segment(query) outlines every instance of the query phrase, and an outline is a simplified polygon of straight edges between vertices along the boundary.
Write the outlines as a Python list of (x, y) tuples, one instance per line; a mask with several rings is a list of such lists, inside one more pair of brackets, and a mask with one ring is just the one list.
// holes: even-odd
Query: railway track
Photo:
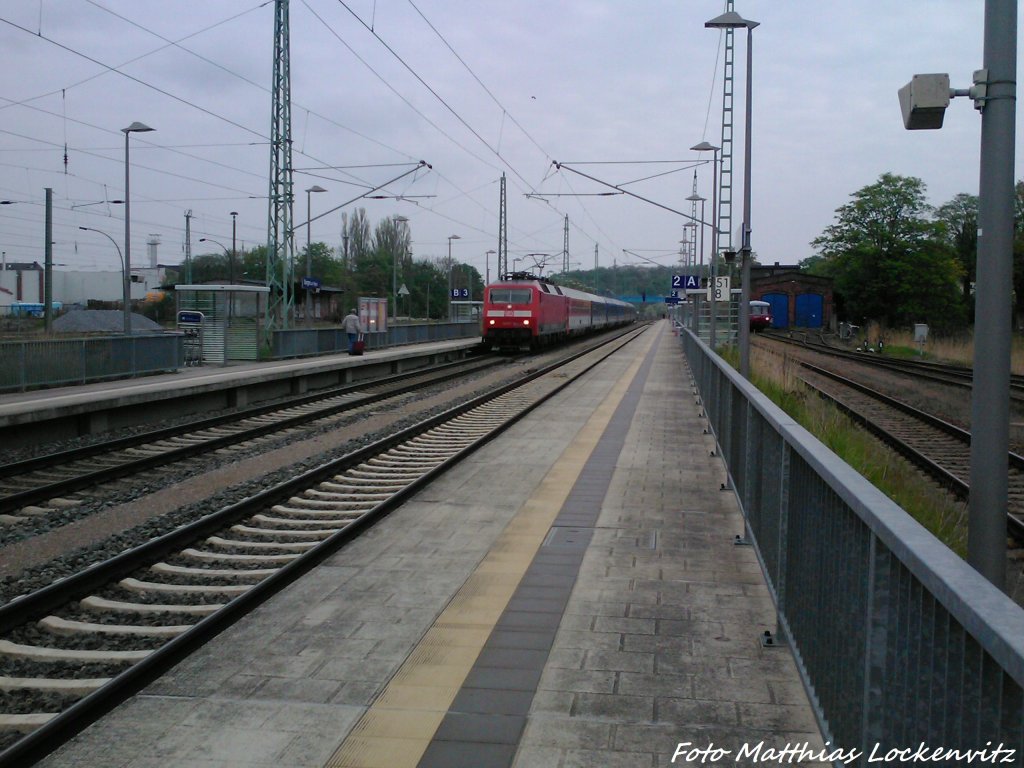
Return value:
[[(935, 480), (961, 499), (967, 500), (969, 493), (970, 441), (969, 432), (843, 376), (806, 362), (800, 362), (801, 367), (813, 374), (813, 378), (801, 377), (802, 381), (818, 394), (833, 403), (857, 422), (895, 449)], [(1008, 532), (1019, 545), (1024, 544), (1024, 457), (1012, 452), (1008, 456)]]
[[(966, 389), (972, 388), (973, 372), (971, 368), (955, 365), (894, 358), (868, 352), (855, 352), (839, 349), (818, 339), (808, 332), (800, 332), (794, 338), (785, 333), (768, 331), (758, 335), (764, 338), (776, 342), (793, 345), (838, 359), (851, 361), (881, 369), (902, 373), (917, 378)], [(1013, 401), (1024, 404), (1024, 376), (1012, 375), (1010, 379), (1010, 396)]]
[(642, 328), (572, 358), (524, 375), (518, 380), (343, 457), (334, 460), (86, 570), (0, 607), (0, 732), (24, 735), (0, 753), (0, 767), (23, 765), (42, 757), (356, 536), (434, 478), (643, 332)]
[(157, 468), (165, 468), (180, 462), (194, 461), (213, 451), (248, 447), (251, 441), (290, 430), (304, 429), (320, 420), (459, 377), (470, 375), (501, 362), (495, 355), (468, 361), (460, 361), (293, 398), (270, 405), (265, 405), (79, 448), (0, 465), (0, 526), (34, 522), (49, 515), (80, 506), (90, 499), (103, 494), (109, 483)]

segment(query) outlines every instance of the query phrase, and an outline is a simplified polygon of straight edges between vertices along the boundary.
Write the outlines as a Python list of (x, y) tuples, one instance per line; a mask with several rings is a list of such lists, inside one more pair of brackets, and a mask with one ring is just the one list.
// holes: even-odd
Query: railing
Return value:
[(34, 387), (79, 383), (177, 370), (184, 363), (183, 335), (175, 333), (164, 334), (117, 336), (70, 339), (43, 339), (28, 341), (0, 341), (0, 391), (23, 390)]
[[(280, 359), (343, 352), (349, 348), (347, 334), (340, 328), (297, 328), (273, 332), (271, 358)], [(364, 336), (367, 349), (377, 349), (400, 345), (471, 337), (480, 335), (479, 323), (437, 323), (433, 324), (392, 325), (386, 333), (369, 333)]]
[[(942, 765), (999, 764), (1002, 756), (1013, 758), (1005, 764), (1021, 765), (1024, 745), (1024, 612), (896, 505), (795, 422), (688, 331), (682, 331), (683, 345), (747, 524), (746, 536), (754, 545), (778, 611), (779, 629), (792, 649), (826, 737), (834, 748), (858, 751), (856, 764), (888, 765), (929, 760), (913, 756), (923, 742), (930, 749), (988, 750), (989, 760), (953, 755)], [(884, 757), (888, 749), (908, 749), (912, 759), (902, 756)], [(1013, 753), (990, 758), (999, 745)]]

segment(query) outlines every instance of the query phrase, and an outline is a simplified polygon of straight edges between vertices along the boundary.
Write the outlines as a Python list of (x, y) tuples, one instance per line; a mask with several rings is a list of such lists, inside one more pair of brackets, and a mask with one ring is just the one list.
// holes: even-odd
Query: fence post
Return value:
[[(863, 701), (862, 748), (868, 755), (873, 745), (882, 743), (885, 735), (885, 715), (883, 711), (884, 698), (882, 691), (885, 680), (888, 639), (888, 620), (890, 604), (892, 597), (892, 573), (888, 555), (878, 547), (876, 537), (871, 535), (868, 559), (867, 590), (865, 624), (867, 631), (863, 674), (864, 680)], [(898, 682), (889, 678), (888, 685)]]

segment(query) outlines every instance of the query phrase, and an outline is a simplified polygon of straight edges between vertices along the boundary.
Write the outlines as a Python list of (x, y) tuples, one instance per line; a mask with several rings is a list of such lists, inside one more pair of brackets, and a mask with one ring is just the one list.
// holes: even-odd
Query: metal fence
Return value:
[[(279, 359), (345, 352), (348, 348), (347, 334), (340, 328), (296, 328), (282, 331), (275, 331), (272, 338), (272, 358)], [(370, 333), (364, 335), (367, 350), (401, 345), (473, 337), (479, 335), (480, 329), (478, 323), (438, 323), (434, 324), (391, 325), (385, 333)]]
[(165, 334), (118, 336), (70, 339), (43, 339), (28, 341), (0, 341), (0, 391), (23, 390), (33, 387), (80, 383), (177, 370), (184, 360), (183, 335), (175, 333)]
[[(792, 648), (825, 735), (833, 747), (861, 752), (856, 764), (866, 765), (874, 750), (876, 764), (903, 764), (916, 759), (881, 758), (888, 749), (918, 750), (920, 744), (943, 750), (1014, 750), (1006, 764), (1021, 765), (1024, 752), (1024, 612), (900, 508), (802, 428), (690, 333), (682, 332), (683, 346), (748, 526), (747, 535), (755, 547), (778, 610), (779, 629)], [(1004, 763), (959, 755), (938, 764)]]

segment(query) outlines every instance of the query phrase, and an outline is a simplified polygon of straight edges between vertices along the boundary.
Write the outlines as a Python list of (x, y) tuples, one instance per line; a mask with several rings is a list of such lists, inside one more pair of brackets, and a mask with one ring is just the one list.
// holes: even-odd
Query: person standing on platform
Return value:
[(360, 321), (355, 309), (353, 308), (344, 318), (342, 322), (344, 330), (347, 334), (350, 354), (354, 351), (354, 346), (359, 336), (363, 331)]

